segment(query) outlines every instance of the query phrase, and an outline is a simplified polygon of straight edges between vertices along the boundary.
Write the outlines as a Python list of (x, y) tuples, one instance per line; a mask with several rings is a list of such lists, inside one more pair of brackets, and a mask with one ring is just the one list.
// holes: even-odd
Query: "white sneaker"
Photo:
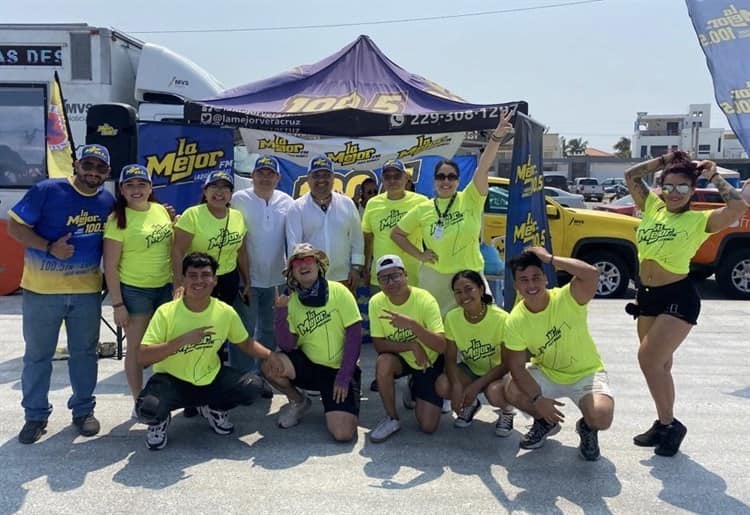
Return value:
[(413, 410), (416, 403), (411, 390), (412, 379), (410, 376), (405, 383), (404, 381), (401, 386), (402, 394), (402, 402), (405, 409)]
[(290, 428), (298, 424), (303, 416), (311, 407), (311, 402), (310, 398), (303, 394), (303, 400), (299, 402), (293, 401), (281, 408), (279, 417), (278, 418), (278, 425), (282, 428)]
[(495, 434), (500, 437), (508, 437), (512, 433), (515, 413), (514, 411), (508, 412), (504, 410), (501, 410), (500, 414), (495, 426)]
[(441, 411), (442, 414), (447, 414), (451, 412), (452, 411), (452, 407), (451, 400), (449, 399), (444, 399)]
[(164, 448), (167, 443), (167, 430), (171, 420), (171, 414), (169, 414), (166, 420), (160, 424), (149, 426), (146, 436), (146, 445), (149, 450), (159, 450)]
[(399, 420), (390, 418), (389, 416), (385, 416), (369, 434), (370, 441), (374, 443), (381, 443), (400, 430), (400, 424)]
[(476, 414), (479, 410), (481, 408), (481, 404), (477, 398), (474, 404), (470, 406), (463, 408), (458, 416), (454, 421), (454, 426), (458, 428), (463, 428), (467, 427), (471, 425)]
[(228, 418), (228, 411), (213, 410), (207, 405), (197, 406), (198, 413), (205, 418), (206, 418), (210, 426), (214, 432), (220, 435), (226, 435), (230, 434), (234, 431), (234, 427)]

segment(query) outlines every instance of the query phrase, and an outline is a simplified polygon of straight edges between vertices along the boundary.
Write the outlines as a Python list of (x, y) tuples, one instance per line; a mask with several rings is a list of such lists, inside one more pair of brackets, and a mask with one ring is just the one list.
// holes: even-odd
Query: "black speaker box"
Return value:
[(105, 146), (110, 151), (112, 178), (117, 180), (121, 170), (125, 165), (137, 163), (137, 112), (131, 105), (119, 103), (93, 105), (88, 110), (86, 120), (86, 144), (99, 144)]

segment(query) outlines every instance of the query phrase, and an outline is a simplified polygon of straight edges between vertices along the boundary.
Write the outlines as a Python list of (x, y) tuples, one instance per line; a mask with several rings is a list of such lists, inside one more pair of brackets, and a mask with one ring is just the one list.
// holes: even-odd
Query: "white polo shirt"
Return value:
[(275, 189), (268, 202), (258, 196), (251, 187), (235, 192), (232, 198), (232, 206), (243, 214), (248, 230), (246, 237), (246, 248), (250, 262), (250, 274), (253, 287), (266, 288), (281, 285), (285, 283), (282, 273), (285, 266), (285, 224), (288, 211), (294, 205), (294, 200), (284, 192)]
[(331, 201), (325, 213), (314, 201), (309, 193), (295, 200), (293, 207), (288, 211), (286, 229), (287, 249), (291, 250), (297, 243), (306, 242), (325, 252), (329, 259), (331, 265), (325, 277), (330, 280), (341, 281), (348, 279), (352, 265), (364, 265), (364, 242), (359, 214), (356, 206), (351, 199), (341, 194), (333, 192)]

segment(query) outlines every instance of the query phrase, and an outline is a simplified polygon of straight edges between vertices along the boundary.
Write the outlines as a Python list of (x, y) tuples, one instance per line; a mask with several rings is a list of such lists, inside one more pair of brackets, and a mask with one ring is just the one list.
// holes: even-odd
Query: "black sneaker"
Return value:
[(636, 435), (633, 439), (633, 441), (636, 446), (647, 447), (653, 447), (659, 445), (660, 429), (664, 427), (658, 420), (655, 420), (651, 427), (643, 433)]
[(192, 418), (198, 415), (198, 412), (197, 407), (189, 406), (191, 407), (185, 407), (183, 411), (183, 416), (186, 418)]
[(680, 445), (686, 434), (687, 428), (675, 418), (671, 423), (660, 428), (660, 437), (659, 442), (654, 450), (655, 454), (662, 456), (670, 457), (675, 455), (679, 449)]
[(598, 441), (598, 431), (590, 428), (582, 417), (576, 424), (576, 430), (580, 436), (579, 455), (584, 459), (588, 461), (597, 461), (600, 457), (600, 451)]
[(543, 419), (535, 419), (535, 420), (530, 430), (521, 438), (520, 445), (521, 449), (536, 449), (542, 447), (547, 437), (557, 434), (560, 430), (560, 423), (550, 424)]
[(73, 424), (77, 429), (80, 435), (89, 437), (98, 434), (100, 430), (100, 422), (94, 417), (93, 413), (87, 415), (73, 418)]
[(47, 421), (27, 420), (24, 425), (19, 434), (18, 439), (21, 444), (32, 444), (39, 440), (46, 431)]

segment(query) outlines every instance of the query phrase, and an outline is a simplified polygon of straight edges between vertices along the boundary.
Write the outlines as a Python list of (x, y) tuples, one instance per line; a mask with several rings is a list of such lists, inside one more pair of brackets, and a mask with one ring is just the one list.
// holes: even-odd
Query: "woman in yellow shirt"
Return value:
[[(446, 314), (444, 324), (447, 343), (445, 357), (445, 373), (439, 376), (436, 383), (436, 390), (441, 397), (452, 400), (452, 408), (458, 415), (453, 425), (461, 428), (469, 426), (481, 406), (478, 395), (484, 392), (490, 404), (501, 409), (495, 428), (495, 435), (502, 437), (508, 437), (513, 429), (514, 409), (506, 400), (503, 391), (509, 378), (507, 366), (502, 363), (502, 353), (506, 312), (494, 304), (492, 297), (488, 294), (482, 276), (473, 270), (464, 270), (454, 275), (451, 285), (458, 306)], [(461, 362), (457, 363), (458, 352), (461, 352)]]
[[(635, 312), (640, 343), (638, 359), (656, 407), (658, 418), (649, 430), (634, 437), (634, 443), (639, 446), (654, 446), (656, 455), (673, 456), (677, 451), (687, 431), (686, 427), (674, 417), (675, 388), (671, 372), (674, 353), (696, 323), (700, 310), (700, 299), (696, 289), (688, 277), (690, 261), (699, 247), (712, 233), (720, 231), (739, 220), (747, 207), (737, 191), (722, 178), (712, 161), (693, 162), (685, 152), (676, 151), (634, 166), (624, 173), (627, 185), (638, 207), (644, 214), (636, 235), (640, 264), (640, 284), (636, 295), (637, 304)], [(690, 211), (690, 200), (699, 177), (703, 177), (716, 186), (726, 203), (725, 207), (707, 211)], [(661, 188), (662, 198), (648, 188), (641, 178), (662, 169), (658, 183)]]
[(156, 308), (172, 299), (170, 256), (173, 232), (171, 217), (165, 208), (155, 200), (150, 177), (146, 168), (133, 163), (124, 167), (121, 173), (117, 190), (115, 207), (106, 224), (103, 245), (104, 272), (114, 311), (115, 323), (126, 330), (127, 352), (125, 356), (125, 375), (135, 401), (143, 386), (143, 369), (137, 362), (138, 350), (147, 326)]

